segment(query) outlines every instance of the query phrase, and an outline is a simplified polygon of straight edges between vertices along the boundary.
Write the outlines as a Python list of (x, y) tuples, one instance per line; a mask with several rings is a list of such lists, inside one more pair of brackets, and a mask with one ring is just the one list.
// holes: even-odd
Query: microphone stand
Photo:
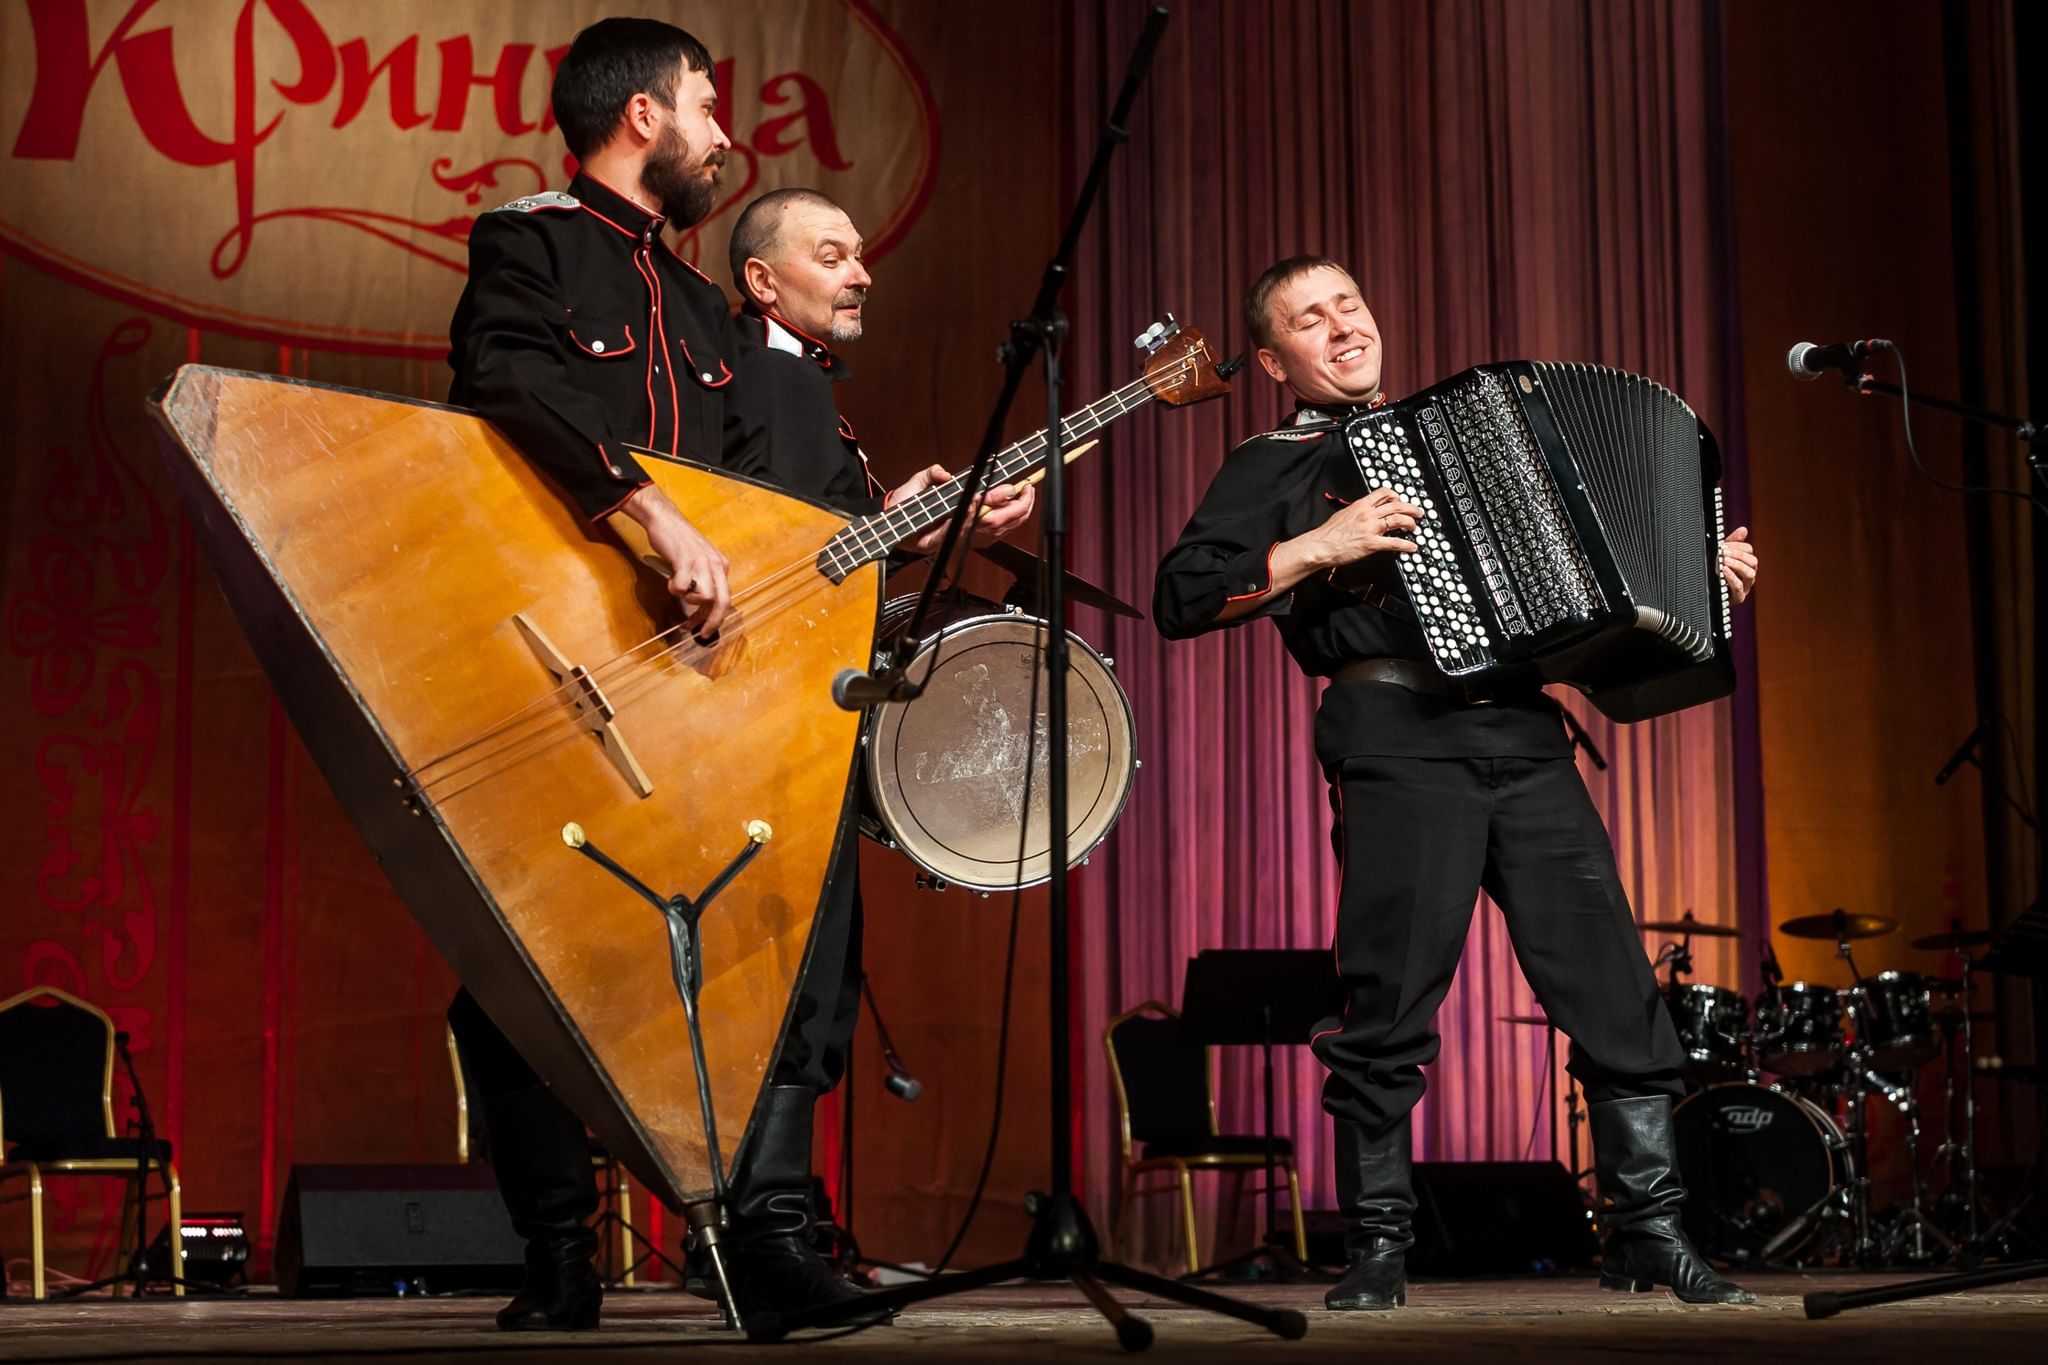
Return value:
[[(149, 1164), (158, 1142), (151, 1115), (128, 1045), (130, 1036), (124, 1031), (115, 1032), (114, 1045), (130, 1083), (135, 1119), (137, 1154), (134, 1174), (135, 1240), (125, 1268), (119, 1273), (65, 1289), (65, 1297), (75, 1297), (109, 1286), (129, 1285), (131, 1298), (140, 1298), (151, 1284), (166, 1284), (178, 1289), (223, 1292), (224, 1286), (189, 1280), (181, 1276), (182, 1229), (172, 1224), (167, 1241), (170, 1266), (160, 1269), (154, 1268), (150, 1260), (147, 1213)], [(169, 1154), (157, 1166), (168, 1210), (170, 1194)]]
[[(2048, 1277), (2048, 1260), (2035, 1260), (1912, 1281), (1854, 1293), (1813, 1292), (1803, 1296), (1803, 1311), (1808, 1319), (1832, 1317), (1844, 1311)], [(2026, 461), (2035, 481), (2048, 491), (2048, 428), (2030, 419), (2018, 418), (1939, 397), (1930, 397), (1915, 393), (1910, 401), (1948, 412), (1978, 424), (2011, 432), (2027, 445)], [(1905, 398), (1901, 387), (1881, 381), (1866, 373), (1844, 372), (1847, 386), (1860, 394), (1879, 393)], [(1966, 760), (1985, 770), (1974, 754), (1967, 754)], [(2048, 847), (2041, 851), (2042, 864), (2048, 865)], [(2025, 822), (2038, 833), (2039, 828), (2031, 818)], [(1966, 1084), (1974, 1081), (1974, 1075), (1966, 1071)], [(1995, 783), (2003, 795), (2003, 781)]]
[[(2035, 477), (2048, 489), (2048, 427), (2031, 419), (2016, 417), (1937, 396), (1931, 396), (1916, 392), (1910, 396), (1911, 403), (1937, 409), (1994, 429), (2009, 431), (2027, 445), (2027, 462)], [(1850, 370), (1844, 372), (1845, 384), (1859, 394), (1879, 393), (1901, 398), (1908, 397), (1900, 386), (1876, 379), (1872, 374)]]
[(792, 1331), (835, 1325), (1012, 1280), (1070, 1281), (1113, 1326), (1125, 1351), (1143, 1350), (1152, 1342), (1152, 1328), (1113, 1298), (1103, 1282), (1242, 1320), (1293, 1341), (1306, 1334), (1307, 1319), (1295, 1310), (1271, 1310), (1102, 1258), (1100, 1240), (1073, 1188), (1071, 1107), (1069, 869), (1067, 854), (1067, 776), (1066, 491), (1059, 352), (1069, 329), (1057, 303), (1076, 246), (1116, 145), (1128, 139), (1127, 120), (1170, 15), (1164, 5), (1154, 5), (1126, 69), (1124, 82), (1055, 255), (1047, 265), (1030, 315), (1011, 324), (1011, 340), (1001, 351), (1006, 377), (973, 471), (968, 478), (906, 639), (918, 635), (938, 576), (967, 520), (1024, 372), (1036, 357), (1043, 362), (1047, 395), (1047, 455), (1044, 488), (1044, 556), (1047, 566), (1048, 784), (1050, 966), (1051, 1192), (1029, 1195), (1024, 1204), (1034, 1221), (1021, 1256), (1010, 1261), (790, 1313), (756, 1313), (745, 1324), (750, 1341), (779, 1341)]

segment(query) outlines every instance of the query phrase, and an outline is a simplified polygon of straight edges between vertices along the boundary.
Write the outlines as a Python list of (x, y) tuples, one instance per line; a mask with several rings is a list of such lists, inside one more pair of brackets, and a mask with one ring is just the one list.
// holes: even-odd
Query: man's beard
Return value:
[(860, 340), (860, 319), (856, 317), (850, 321), (840, 321), (840, 309), (851, 309), (866, 303), (869, 294), (863, 289), (851, 289), (831, 302), (831, 340), (835, 347)]
[(673, 124), (667, 124), (657, 145), (644, 164), (640, 178), (643, 191), (655, 201), (665, 219), (681, 226), (692, 226), (707, 217), (712, 209), (718, 188), (715, 174), (706, 174), (707, 168), (719, 168), (725, 164), (725, 152), (715, 148), (700, 161), (693, 158), (686, 139)]
[(837, 310), (841, 308), (860, 306), (864, 303), (865, 291), (849, 291), (835, 299), (829, 338), (832, 343), (841, 344), (858, 341), (862, 334), (862, 320), (857, 317), (849, 321), (842, 321)]

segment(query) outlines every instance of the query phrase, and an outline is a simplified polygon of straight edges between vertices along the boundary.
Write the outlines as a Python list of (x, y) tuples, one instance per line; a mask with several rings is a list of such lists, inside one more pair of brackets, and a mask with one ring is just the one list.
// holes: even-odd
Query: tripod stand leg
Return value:
[(1099, 1280), (1084, 1272), (1077, 1271), (1069, 1277), (1071, 1281), (1114, 1328), (1120, 1345), (1128, 1352), (1142, 1351), (1151, 1345), (1154, 1336), (1149, 1324), (1131, 1314), (1111, 1296)]
[(1226, 1315), (1252, 1324), (1288, 1340), (1299, 1340), (1307, 1331), (1307, 1319), (1298, 1311), (1268, 1309), (1171, 1279), (1112, 1262), (1102, 1262), (1094, 1267), (1094, 1273), (1108, 1282), (1159, 1298)]
[(756, 1313), (748, 1319), (745, 1330), (749, 1342), (774, 1342), (783, 1340), (790, 1332), (835, 1326), (850, 1318), (881, 1315), (931, 1299), (969, 1291), (1009, 1280), (1032, 1278), (1033, 1262), (1018, 1260), (902, 1285), (839, 1302), (803, 1309), (790, 1314)]
[(1969, 1289), (1990, 1287), (2048, 1276), (2048, 1261), (2033, 1261), (2002, 1266), (1992, 1269), (1925, 1279), (1852, 1293), (1815, 1292), (1805, 1295), (1802, 1301), (1808, 1319), (1832, 1317), (1841, 1311), (1945, 1294)]

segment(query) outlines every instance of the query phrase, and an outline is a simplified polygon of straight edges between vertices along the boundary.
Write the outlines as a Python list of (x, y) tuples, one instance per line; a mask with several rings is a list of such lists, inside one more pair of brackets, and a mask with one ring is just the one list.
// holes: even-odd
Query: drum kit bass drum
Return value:
[[(1962, 972), (1951, 978), (1894, 970), (1865, 976), (1856, 969), (1852, 943), (1896, 932), (1895, 920), (1839, 911), (1789, 920), (1778, 927), (1787, 936), (1834, 941), (1850, 982), (1846, 987), (1780, 979), (1773, 955), (1766, 968), (1771, 983), (1752, 1001), (1725, 987), (1689, 982), (1692, 937), (1734, 937), (1738, 931), (1685, 917), (1640, 927), (1684, 936), (1661, 954), (1664, 999), (1685, 1053), (1691, 1090), (1673, 1113), (1681, 1171), (1689, 1193), (1682, 1217), (1689, 1235), (1707, 1255), (1735, 1264), (1798, 1265), (1830, 1260), (1857, 1266), (1926, 1264), (1980, 1241), (1974, 1145), (1975, 1105), (1970, 1079), (1974, 1015), (1970, 1008), (1975, 951), (1992, 938), (1988, 932), (1960, 929), (1912, 940), (1913, 948), (1959, 958)], [(1870, 1156), (1871, 1125), (1883, 1113), (1902, 1121), (1909, 1183), (1883, 1212), (1874, 1208)], [(1922, 1175), (1922, 1068), (1942, 1061), (1944, 1138)], [(1929, 1187), (1938, 1175), (1944, 1193), (1930, 1202)]]

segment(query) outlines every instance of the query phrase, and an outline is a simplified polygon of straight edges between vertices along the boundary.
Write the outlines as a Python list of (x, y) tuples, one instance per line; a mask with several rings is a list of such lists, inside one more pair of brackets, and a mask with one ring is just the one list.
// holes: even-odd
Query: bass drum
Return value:
[(1846, 1145), (1840, 1130), (1828, 1114), (1808, 1100), (1777, 1087), (1734, 1082), (1710, 1087), (1678, 1102), (1673, 1115), (1680, 1170), (1687, 1192), (1681, 1215), (1686, 1232), (1700, 1251), (1715, 1259), (1742, 1264), (1788, 1260), (1815, 1241), (1847, 1179)]
[[(1047, 636), (1047, 622), (968, 597), (947, 611), (941, 629), (918, 648), (907, 674), (927, 685), (919, 699), (876, 707), (864, 739), (868, 806), (862, 817), (863, 833), (901, 852), (941, 882), (987, 892), (1037, 885), (1050, 879), (1047, 681), (1038, 652)], [(1069, 631), (1067, 857), (1076, 865), (1107, 837), (1128, 800), (1136, 769), (1133, 717), (1126, 697), (1109, 666), (1087, 643)], [(909, 620), (916, 599), (903, 596), (884, 605), (877, 639), (888, 640)], [(1030, 792), (1024, 791), (1027, 762), (1032, 767)]]

